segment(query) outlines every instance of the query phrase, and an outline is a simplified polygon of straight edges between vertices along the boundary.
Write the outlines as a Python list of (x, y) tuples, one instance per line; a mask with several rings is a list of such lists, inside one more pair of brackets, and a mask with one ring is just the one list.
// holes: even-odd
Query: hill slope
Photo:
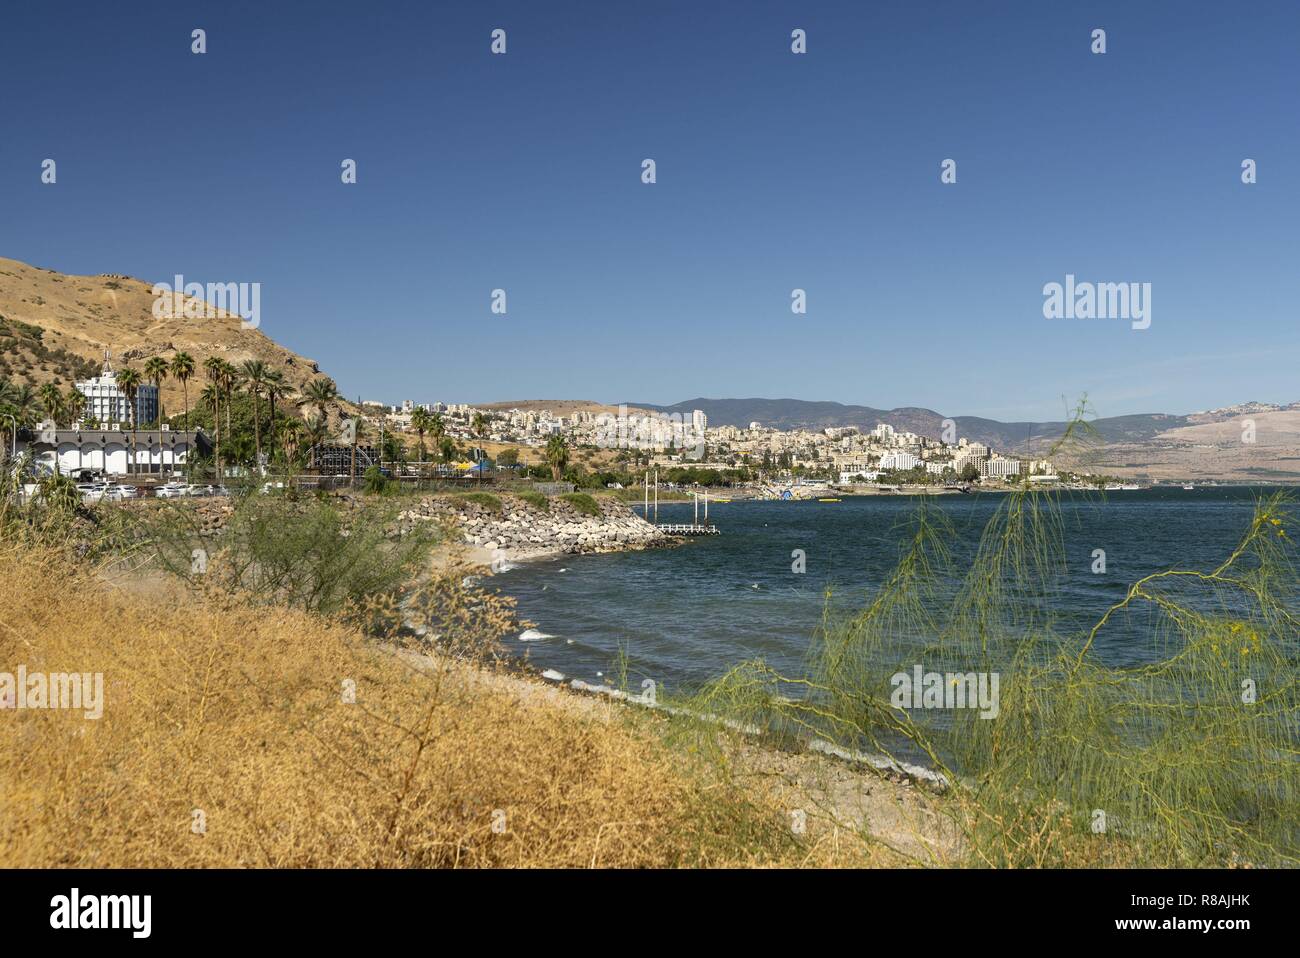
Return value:
[[(203, 385), (203, 362), (215, 354), (236, 365), (257, 358), (283, 373), (295, 392), (320, 373), (317, 363), (280, 346), (257, 329), (244, 329), (239, 316), (226, 314), (204, 319), (160, 319), (154, 318), (152, 284), (122, 275), (77, 276), (64, 274), (0, 257), (0, 375), (36, 387), (52, 381), (64, 388), (79, 378), (94, 374), (102, 365), (105, 349), (110, 350), (115, 369), (129, 363), (138, 369), (152, 355), (170, 359), (178, 350), (192, 354), (198, 368), (188, 387), (192, 404)], [(170, 378), (162, 383), (162, 400), (169, 416), (182, 410), (182, 386)]]

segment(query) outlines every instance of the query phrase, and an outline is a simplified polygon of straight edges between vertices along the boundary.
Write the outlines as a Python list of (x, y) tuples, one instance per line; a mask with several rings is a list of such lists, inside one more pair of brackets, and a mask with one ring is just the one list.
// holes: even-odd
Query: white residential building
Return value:
[(920, 458), (912, 453), (904, 452), (893, 452), (883, 455), (880, 461), (879, 468), (882, 472), (895, 470), (906, 471), (917, 468), (921, 463)]
[(995, 457), (981, 463), (980, 468), (982, 476), (990, 478), (1005, 478), (1011, 476), (1019, 475), (1021, 471), (1021, 460), (998, 457)]
[[(76, 383), (76, 388), (87, 399), (81, 416), (84, 421), (93, 421), (105, 426), (125, 425), (132, 422), (129, 399), (118, 383), (106, 352), (104, 364), (100, 376)], [(136, 391), (136, 424), (153, 422), (158, 417), (158, 389), (151, 384), (140, 384)]]

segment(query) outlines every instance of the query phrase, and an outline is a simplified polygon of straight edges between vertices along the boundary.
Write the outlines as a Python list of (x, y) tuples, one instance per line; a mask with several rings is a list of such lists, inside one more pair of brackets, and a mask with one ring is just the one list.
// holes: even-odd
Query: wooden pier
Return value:
[[(650, 499), (652, 483), (651, 471), (647, 469), (645, 480), (645, 497), (644, 516), (645, 520), (654, 524), (655, 528), (674, 536), (692, 536), (719, 535), (720, 531), (717, 526), (708, 523), (708, 504), (709, 498), (707, 492), (703, 493), (691, 492), (694, 502), (694, 517), (692, 523), (662, 524), (658, 523), (658, 469), (653, 471), (653, 484), (654, 496), (652, 513)], [(704, 507), (703, 524), (700, 520), (700, 506), (702, 500)]]
[(714, 525), (682, 524), (659, 524), (656, 528), (670, 535), (691, 536), (714, 535), (720, 534), (718, 527)]

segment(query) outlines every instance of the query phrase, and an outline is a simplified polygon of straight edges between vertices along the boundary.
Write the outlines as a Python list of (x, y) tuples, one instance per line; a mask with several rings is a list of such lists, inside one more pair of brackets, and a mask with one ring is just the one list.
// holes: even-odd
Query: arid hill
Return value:
[[(0, 257), (0, 375), (37, 387), (51, 381), (65, 388), (77, 379), (96, 373), (109, 349), (115, 369), (129, 364), (139, 370), (145, 360), (157, 355), (169, 360), (180, 350), (193, 355), (197, 369), (188, 387), (192, 404), (204, 385), (203, 363), (214, 354), (237, 366), (249, 359), (262, 359), (270, 368), (280, 370), (295, 392), (321, 373), (317, 363), (280, 346), (257, 329), (245, 328), (239, 316), (218, 312), (217, 318), (189, 319), (159, 319), (154, 316), (152, 284), (132, 277), (109, 274), (90, 276), (69, 275)], [(182, 410), (182, 386), (172, 378), (162, 383), (162, 400), (169, 416)], [(185, 315), (178, 302), (176, 315)]]

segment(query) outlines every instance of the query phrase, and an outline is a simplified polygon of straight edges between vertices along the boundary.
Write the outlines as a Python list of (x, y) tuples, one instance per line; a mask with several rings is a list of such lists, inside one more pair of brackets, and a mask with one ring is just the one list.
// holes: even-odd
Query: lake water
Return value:
[[(904, 525), (917, 506), (911, 497), (847, 497), (838, 503), (762, 501), (710, 504), (710, 518), (723, 532), (670, 549), (569, 557), (521, 565), (493, 581), (519, 600), (519, 613), (549, 637), (532, 641), (508, 640), (509, 651), (572, 678), (595, 683), (616, 673), (621, 649), (627, 656), (629, 686), (649, 677), (671, 688), (688, 689), (717, 676), (741, 660), (762, 657), (782, 672), (798, 672), (822, 615), (827, 587), (833, 586), (837, 605), (863, 607), (897, 562)], [(1064, 629), (1087, 629), (1141, 576), (1173, 567), (1210, 570), (1224, 560), (1247, 530), (1260, 489), (1208, 488), (1189, 491), (1176, 488), (1061, 497), (1067, 570), (1058, 604)], [(929, 500), (948, 514), (955, 528), (954, 553), (969, 554), (1003, 495), (936, 496)], [(1152, 659), (1152, 633), (1140, 614), (1106, 628), (1096, 652), (1114, 665)], [(659, 506), (660, 522), (690, 522), (694, 508), (688, 503)], [(806, 552), (806, 574), (792, 573), (794, 549)], [(1092, 573), (1095, 549), (1105, 549), (1106, 574)]]

